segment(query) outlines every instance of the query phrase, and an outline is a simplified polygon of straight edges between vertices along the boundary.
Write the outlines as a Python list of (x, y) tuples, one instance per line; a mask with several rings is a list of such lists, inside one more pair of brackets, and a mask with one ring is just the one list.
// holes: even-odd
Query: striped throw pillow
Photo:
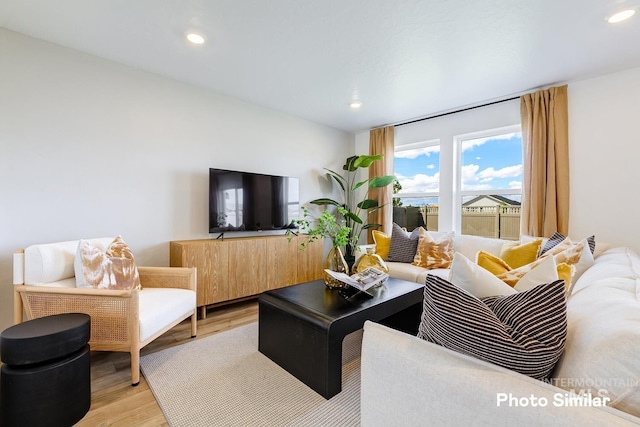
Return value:
[(565, 345), (567, 330), (565, 288), (562, 280), (540, 285), (528, 290), (510, 295), (491, 296), (479, 299), (463, 289), (437, 276), (428, 275), (424, 292), (423, 312), (418, 337), (445, 347), (518, 372), (539, 379), (548, 377), (561, 355)]
[[(564, 241), (567, 237), (560, 233), (556, 231), (548, 240), (541, 249), (539, 257), (543, 255), (557, 245)], [(594, 234), (586, 238), (588, 244), (590, 249), (591, 253), (594, 254), (596, 245), (595, 238)]]
[(418, 244), (420, 227), (415, 229), (409, 234), (403, 230), (399, 225), (393, 223), (392, 232), (388, 255), (386, 261), (394, 262), (413, 263)]

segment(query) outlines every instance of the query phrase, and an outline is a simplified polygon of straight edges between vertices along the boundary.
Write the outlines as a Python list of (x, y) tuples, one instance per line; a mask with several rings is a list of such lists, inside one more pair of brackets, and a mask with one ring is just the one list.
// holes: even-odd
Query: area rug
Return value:
[(360, 422), (360, 354), (362, 335), (361, 330), (348, 335), (343, 342), (343, 370), (342, 391), (328, 401), (258, 351), (258, 331), (257, 322), (141, 357), (141, 369), (170, 426), (177, 427), (190, 426), (358, 426)]

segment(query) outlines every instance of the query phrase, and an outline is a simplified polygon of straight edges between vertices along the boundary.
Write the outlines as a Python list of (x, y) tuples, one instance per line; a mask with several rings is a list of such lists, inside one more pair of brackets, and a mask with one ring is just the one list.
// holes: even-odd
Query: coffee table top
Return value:
[(385, 283), (378, 287), (368, 290), (374, 297), (368, 297), (363, 295), (346, 299), (336, 290), (330, 289), (325, 285), (323, 280), (317, 280), (274, 290), (263, 293), (259, 298), (273, 300), (287, 304), (306, 311), (310, 315), (317, 316), (319, 320), (330, 323), (345, 317), (351, 316), (359, 312), (367, 311), (375, 307), (397, 299), (411, 297), (417, 303), (421, 302), (424, 285), (390, 277)]

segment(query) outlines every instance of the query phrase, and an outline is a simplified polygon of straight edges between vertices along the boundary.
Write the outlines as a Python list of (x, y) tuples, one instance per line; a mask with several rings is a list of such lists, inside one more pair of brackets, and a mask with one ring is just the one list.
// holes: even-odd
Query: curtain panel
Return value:
[[(388, 126), (383, 128), (374, 129), (370, 131), (370, 138), (369, 155), (383, 154), (383, 160), (374, 162), (369, 168), (369, 178), (393, 174), (394, 148), (394, 126)], [(370, 214), (368, 219), (369, 223), (382, 224), (379, 230), (389, 235), (391, 234), (392, 224), (392, 184), (382, 188), (369, 189), (369, 198), (377, 201), (382, 208), (375, 211)], [(371, 229), (369, 229), (367, 235), (367, 243), (373, 243)]]
[(550, 237), (556, 231), (568, 235), (569, 205), (569, 161), (568, 138), (568, 110), (567, 85), (523, 95), (520, 100), (523, 150), (523, 196), (521, 224), (521, 232), (525, 235)]

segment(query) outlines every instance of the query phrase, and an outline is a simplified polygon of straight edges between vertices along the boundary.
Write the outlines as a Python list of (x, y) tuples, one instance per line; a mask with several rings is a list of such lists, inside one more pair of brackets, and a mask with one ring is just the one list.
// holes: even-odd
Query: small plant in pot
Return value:
[[(362, 232), (367, 229), (380, 227), (382, 224), (368, 223), (368, 216), (385, 205), (379, 205), (378, 200), (368, 199), (368, 190), (362, 199), (358, 201), (357, 194), (359, 189), (364, 186), (368, 189), (383, 188), (391, 184), (395, 179), (394, 175), (389, 175), (360, 180), (359, 171), (368, 169), (375, 161), (383, 160), (383, 155), (360, 155), (347, 158), (343, 167), (343, 175), (326, 168), (328, 179), (336, 182), (342, 190), (343, 196), (342, 200), (336, 200), (328, 198), (322, 198), (310, 201), (312, 204), (324, 206), (338, 206), (340, 215), (344, 218), (346, 228), (350, 229), (345, 249), (345, 257), (350, 267), (355, 261), (355, 254)], [(361, 214), (366, 214), (366, 222), (361, 218)]]
[[(297, 225), (302, 232), (306, 233), (306, 239), (301, 244), (301, 249), (305, 248), (307, 244), (320, 239), (329, 239), (332, 243), (332, 247), (327, 256), (324, 268), (330, 270), (349, 274), (349, 269), (342, 253), (341, 248), (347, 246), (352, 242), (351, 229), (345, 225), (345, 216), (348, 212), (343, 208), (339, 206), (335, 215), (326, 208), (320, 216), (316, 217), (311, 214), (307, 208), (302, 207), (303, 214), (303, 218), (298, 220), (293, 220), (293, 224)], [(323, 277), (326, 285), (330, 288), (340, 288), (345, 286), (345, 284), (336, 280), (324, 272)], [(289, 229), (287, 235), (292, 233)]]

